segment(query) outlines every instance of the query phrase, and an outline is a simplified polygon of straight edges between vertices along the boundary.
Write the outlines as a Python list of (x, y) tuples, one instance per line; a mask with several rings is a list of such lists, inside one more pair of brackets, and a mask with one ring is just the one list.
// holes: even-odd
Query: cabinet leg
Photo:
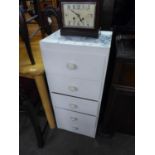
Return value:
[(37, 115), (37, 114), (31, 102), (29, 101), (25, 101), (28, 103), (24, 104), (27, 106), (27, 110), (29, 115), (29, 117), (32, 123), (35, 133), (37, 139), (38, 147), (42, 148), (44, 144), (43, 137), (41, 130), (41, 129)]
[(41, 99), (42, 103), (45, 113), (48, 123), (50, 127), (51, 128), (55, 128), (56, 125), (55, 124), (54, 116), (51, 107), (52, 109), (48, 94), (47, 89), (45, 82), (44, 75), (39, 75), (34, 78), (35, 80), (36, 85)]

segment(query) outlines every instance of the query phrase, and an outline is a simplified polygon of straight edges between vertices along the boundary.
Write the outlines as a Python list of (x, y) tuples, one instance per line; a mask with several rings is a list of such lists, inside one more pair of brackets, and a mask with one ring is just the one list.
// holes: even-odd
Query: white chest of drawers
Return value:
[(57, 127), (63, 129), (73, 132), (85, 135), (92, 137), (95, 137), (99, 114), (103, 91), (104, 84), (106, 73), (110, 50), (112, 36), (112, 32), (108, 31), (101, 31), (101, 36), (97, 39), (93, 38), (77, 37), (65, 37), (60, 35), (60, 31), (58, 31), (44, 39), (40, 41), (40, 46), (41, 48), (43, 61), (46, 75), (55, 115), (56, 119)]

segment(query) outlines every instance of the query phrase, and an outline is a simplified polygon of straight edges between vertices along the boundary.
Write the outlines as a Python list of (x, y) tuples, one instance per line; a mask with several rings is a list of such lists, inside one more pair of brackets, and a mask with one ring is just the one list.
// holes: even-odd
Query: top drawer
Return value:
[(77, 48), (73, 48), (69, 46), (63, 46), (61, 50), (60, 51), (60, 46), (56, 48), (55, 45), (49, 47), (43, 44), (42, 46), (41, 44), (43, 58), (46, 72), (50, 75), (51, 74), (64, 75), (70, 77), (76, 78), (80, 78), (94, 80), (101, 80), (102, 79), (104, 74), (105, 74), (106, 69), (109, 55), (108, 52), (109, 49), (99, 48), (91, 48), (87, 47), (87, 48), (77, 46)]

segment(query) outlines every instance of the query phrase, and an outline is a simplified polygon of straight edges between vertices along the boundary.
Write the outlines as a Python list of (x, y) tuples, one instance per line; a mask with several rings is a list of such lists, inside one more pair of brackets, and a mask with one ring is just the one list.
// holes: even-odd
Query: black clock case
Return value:
[[(60, 4), (59, 2), (60, 6), (61, 18), (61, 29), (60, 31), (61, 35), (66, 36), (84, 36), (89, 37), (98, 38), (99, 35), (99, 31), (101, 22), (99, 21), (101, 21), (100, 17), (101, 19), (100, 13), (101, 15), (101, 0), (84, 0), (86, 1), (82, 0), (60, 0)], [(96, 6), (95, 19), (95, 27), (94, 29), (78, 28), (69, 28), (63, 27), (63, 17), (61, 7), (61, 2), (96, 2)]]

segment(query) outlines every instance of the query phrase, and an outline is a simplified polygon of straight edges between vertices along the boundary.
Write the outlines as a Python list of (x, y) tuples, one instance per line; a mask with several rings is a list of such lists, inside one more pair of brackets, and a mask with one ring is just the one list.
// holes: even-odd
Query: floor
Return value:
[(19, 151), (20, 155), (134, 155), (135, 153), (135, 140), (134, 136), (131, 136), (117, 133), (115, 136), (111, 137), (107, 137), (99, 136), (95, 139), (85, 136), (76, 134), (66, 131), (58, 129), (50, 130), (52, 129), (47, 129), (46, 133), (44, 134), (44, 138), (45, 144), (43, 148), (38, 148), (37, 145), (36, 140), (33, 129), (29, 120), (26, 116), (20, 116), (20, 140)]

